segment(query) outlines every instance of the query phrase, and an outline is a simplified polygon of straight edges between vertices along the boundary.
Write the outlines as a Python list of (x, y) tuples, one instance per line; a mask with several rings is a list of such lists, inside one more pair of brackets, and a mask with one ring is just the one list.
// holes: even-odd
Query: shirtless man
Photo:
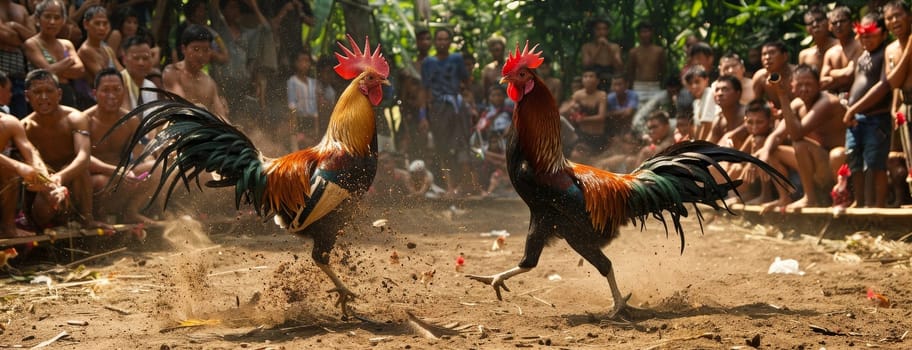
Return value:
[(609, 36), (610, 30), (608, 21), (604, 20), (597, 20), (592, 23), (591, 28), (592, 40), (583, 44), (581, 48), (581, 61), (583, 69), (590, 68), (595, 70), (600, 81), (600, 89), (607, 90), (608, 80), (613, 73), (620, 72), (623, 68), (623, 64), (621, 56), (621, 47), (617, 44), (609, 40)]
[(141, 104), (151, 102), (158, 99), (158, 95), (154, 92), (141, 90), (141, 88), (156, 88), (157, 86), (146, 77), (150, 74), (153, 64), (152, 59), (153, 55), (150, 42), (144, 36), (135, 36), (127, 38), (122, 46), (124, 54), (123, 57), (124, 69), (119, 72), (123, 77), (127, 92), (123, 101), (123, 107), (128, 110), (132, 110)]
[(78, 54), (85, 68), (87, 82), (94, 82), (96, 75), (104, 68), (115, 68), (119, 70), (122, 68), (116, 57), (115, 51), (103, 41), (109, 34), (111, 29), (110, 24), (106, 10), (103, 6), (97, 5), (88, 8), (85, 12), (84, 18), (82, 23), (87, 35), (86, 39), (79, 48)]
[[(87, 228), (109, 228), (108, 225), (95, 221), (92, 208), (92, 186), (88, 168), (90, 156), (90, 139), (88, 122), (78, 110), (61, 105), (60, 101), (62, 92), (54, 75), (46, 70), (38, 69), (30, 72), (26, 78), (26, 95), (34, 111), (21, 121), (27, 136), (34, 145), (52, 173), (49, 178), (54, 185), (67, 187), (72, 201), (77, 211), (77, 221)], [(68, 211), (67, 205), (60, 205), (45, 196), (37, 196), (31, 204), (31, 218), (36, 227), (41, 228), (66, 223), (58, 221), (69, 219), (60, 216)]]
[(836, 37), (839, 43), (827, 50), (821, 70), (821, 88), (836, 94), (843, 99), (851, 86), (854, 76), (854, 63), (863, 50), (855, 37), (851, 20), (851, 10), (845, 6), (838, 6), (827, 14), (831, 33)]
[[(795, 70), (790, 90), (780, 83), (771, 82), (770, 85), (776, 92), (781, 105), (782, 119), (759, 152), (760, 159), (768, 162), (783, 174), (787, 173), (787, 169), (797, 170), (805, 195), (800, 199), (792, 203), (787, 190), (778, 185), (779, 200), (765, 204), (764, 210), (776, 208), (798, 211), (805, 207), (817, 207), (829, 205), (830, 199), (829, 193), (835, 183), (835, 173), (832, 169), (830, 158), (833, 150), (845, 144), (846, 127), (839, 117), (844, 114), (845, 108), (839, 101), (838, 97), (821, 89), (817, 70), (810, 66), (801, 64)], [(783, 145), (786, 139), (791, 139), (791, 146)]]
[[(45, 192), (51, 187), (39, 185), (43, 182), (40, 177), (48, 178), (47, 169), (35, 148), (28, 139), (22, 126), (17, 118), (4, 113), (0, 113), (0, 145), (4, 145), (0, 157), (0, 185), (4, 190), (0, 192), (0, 238), (18, 237), (34, 235), (34, 233), (19, 230), (16, 225), (17, 204), (19, 199), (20, 181), (29, 185), (29, 190)], [(12, 158), (12, 152), (15, 147), (22, 161)]]
[(574, 92), (571, 98), (573, 102), (567, 105), (559, 112), (563, 115), (568, 115), (579, 136), (579, 141), (585, 143), (596, 152), (602, 152), (607, 141), (605, 134), (605, 125), (607, 113), (607, 92), (598, 89), (598, 77), (596, 71), (592, 69), (584, 69), (582, 75), (582, 82), (583, 88)]
[(486, 42), (488, 50), (493, 59), (494, 60), (483, 67), (481, 72), (482, 78), (483, 91), (487, 92), (490, 91), (491, 86), (498, 84), (501, 77), (501, 73), (505, 60), (505, 51), (506, 39), (500, 35), (494, 34)]
[(835, 45), (838, 42), (830, 36), (828, 20), (827, 15), (821, 7), (813, 6), (804, 14), (804, 21), (808, 34), (812, 39), (813, 44), (811, 47), (804, 49), (799, 52), (798, 61), (799, 64), (806, 64), (819, 69), (823, 63), (825, 54), (827, 50)]
[[(775, 93), (767, 83), (772, 73), (779, 74), (780, 83), (788, 87), (791, 83), (791, 78), (793, 67), (788, 63), (789, 55), (785, 44), (781, 41), (773, 41), (763, 44), (761, 51), (761, 59), (763, 67), (754, 74), (753, 78), (753, 88), (755, 97), (771, 101), (776, 108), (780, 108), (779, 101)], [(776, 112), (774, 110), (774, 120), (776, 116)]]
[(203, 66), (209, 62), (212, 37), (211, 33), (204, 27), (192, 23), (184, 30), (181, 40), (181, 44), (184, 60), (166, 66), (163, 72), (163, 80), (165, 89), (182, 97), (193, 103), (200, 105), (219, 116), (227, 119), (227, 109), (219, 95), (216, 83), (209, 75), (202, 70)]
[[(112, 68), (104, 68), (95, 79), (95, 93), (97, 104), (83, 112), (90, 125), (92, 152), (89, 169), (92, 176), (93, 188), (95, 192), (95, 213), (100, 217), (121, 214), (124, 223), (147, 223), (153, 221), (139, 213), (149, 195), (149, 187), (142, 184), (152, 184), (157, 182), (140, 182), (147, 179), (153, 163), (151, 160), (128, 172), (115, 193), (113, 187), (107, 187), (112, 177), (117, 181), (116, 166), (120, 161), (124, 145), (128, 143), (139, 124), (139, 118), (133, 118), (121, 125), (102, 141), (103, 137), (121, 117), (129, 112), (122, 107), (125, 94), (124, 80), (120, 73)], [(131, 156), (139, 158), (141, 150), (138, 146)]]
[(627, 81), (633, 82), (633, 89), (638, 95), (641, 100), (644, 104), (662, 92), (660, 84), (663, 80), (665, 75), (666, 59), (666, 53), (663, 47), (655, 44), (653, 39), (654, 35), (654, 28), (651, 23), (641, 22), (637, 28), (639, 45), (633, 48), (629, 51), (626, 71)]
[(740, 103), (746, 107), (754, 99), (754, 92), (752, 88), (747, 88), (752, 86), (752, 80), (748, 77), (745, 76), (745, 67), (743, 62), (737, 54), (733, 53), (729, 53), (721, 57), (719, 61), (719, 71), (720, 75), (728, 75), (737, 78), (741, 83), (743, 90), (741, 94)]
[(709, 142), (736, 149), (740, 149), (743, 143), (748, 136), (747, 130), (743, 126), (745, 111), (744, 106), (740, 104), (740, 99), (742, 88), (739, 80), (732, 76), (720, 76), (718, 80), (714, 83), (714, 93), (713, 97), (715, 102), (718, 106), (717, 116), (714, 118), (707, 135), (703, 138)]

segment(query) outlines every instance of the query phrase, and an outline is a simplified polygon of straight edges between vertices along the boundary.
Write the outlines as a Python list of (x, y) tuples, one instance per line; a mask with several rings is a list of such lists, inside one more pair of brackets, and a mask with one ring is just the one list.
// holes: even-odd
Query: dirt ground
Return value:
[[(200, 226), (191, 221), (178, 221), (165, 232), (167, 244), (150, 243), (88, 262), (83, 269), (35, 265), (11, 264), (36, 276), (47, 275), (52, 282), (32, 283), (0, 279), (0, 347), (34, 346), (65, 331), (68, 335), (48, 347), (68, 349), (355, 349), (497, 349), (501, 348), (620, 349), (747, 348), (778, 349), (911, 348), (906, 339), (912, 323), (908, 245), (861, 235), (849, 240), (817, 240), (800, 232), (782, 233), (725, 216), (714, 216), (702, 235), (695, 219), (686, 221), (687, 241), (683, 255), (676, 236), (667, 237), (660, 222), (650, 220), (645, 230), (627, 226), (619, 239), (605, 249), (615, 266), (622, 293), (634, 293), (630, 304), (648, 309), (623, 322), (606, 319), (613, 303), (606, 280), (561, 241), (545, 249), (539, 268), (510, 280), (503, 301), (497, 301), (493, 289), (465, 278), (463, 274), (492, 274), (513, 267), (521, 257), (528, 220), (527, 208), (518, 200), (466, 201), (463, 211), (449, 209), (445, 203), (410, 203), (410, 208), (381, 209), (390, 202), (374, 201), (343, 234), (332, 261), (343, 279), (360, 297), (351, 305), (367, 320), (341, 319), (327, 279), (310, 261), (310, 241), (289, 235), (267, 223), (240, 218), (235, 225)], [(796, 259), (804, 275), (767, 274), (774, 258)], [(492, 252), (492, 230), (509, 232), (504, 249)], [(889, 299), (889, 308), (867, 298), (868, 288)], [(370, 225), (379, 218), (389, 220), (383, 229)], [(460, 273), (455, 266), (460, 253), (466, 262)]]

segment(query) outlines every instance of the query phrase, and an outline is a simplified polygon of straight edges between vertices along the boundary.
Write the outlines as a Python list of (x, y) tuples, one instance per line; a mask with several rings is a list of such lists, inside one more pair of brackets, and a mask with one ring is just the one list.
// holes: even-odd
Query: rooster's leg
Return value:
[(498, 300), (502, 300), (501, 288), (509, 293), (510, 289), (503, 283), (508, 279), (516, 275), (530, 271), (532, 269), (530, 268), (515, 267), (511, 269), (491, 276), (468, 275), (465, 277), (484, 283), (493, 287), (497, 296)]
[(600, 249), (598, 245), (584, 240), (575, 240), (567, 239), (568, 244), (584, 258), (598, 269), (601, 274), (607, 278), (611, 291), (614, 303), (613, 309), (609, 317), (614, 319), (621, 313), (630, 308), (627, 303), (632, 294), (623, 295), (619, 289), (611, 261)]
[(335, 287), (327, 292), (332, 293), (338, 293), (339, 297), (335, 305), (340, 307), (344, 316), (350, 316), (352, 313), (347, 303), (357, 297), (354, 293), (349, 290), (347, 286), (343, 283), (329, 266), (328, 264), (317, 263), (317, 265), (332, 281)]

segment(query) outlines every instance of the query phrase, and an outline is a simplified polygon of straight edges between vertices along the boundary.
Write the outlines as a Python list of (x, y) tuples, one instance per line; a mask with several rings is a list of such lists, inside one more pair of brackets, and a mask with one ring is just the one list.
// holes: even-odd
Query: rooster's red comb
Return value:
[(519, 48), (519, 43), (516, 44), (515, 52), (511, 53), (506, 61), (501, 73), (505, 75), (521, 67), (525, 67), (531, 69), (538, 68), (544, 60), (541, 56), (541, 52), (534, 52), (538, 47), (538, 43), (530, 49), (528, 39), (522, 51)]
[(389, 65), (380, 52), (380, 45), (378, 44), (375, 50), (371, 54), (369, 39), (365, 37), (364, 51), (362, 51), (351, 36), (347, 34), (347, 37), (354, 51), (348, 49), (341, 42), (337, 43), (345, 55), (337, 53), (335, 55), (339, 62), (334, 68), (337, 73), (344, 79), (353, 79), (369, 68), (386, 78), (389, 74)]

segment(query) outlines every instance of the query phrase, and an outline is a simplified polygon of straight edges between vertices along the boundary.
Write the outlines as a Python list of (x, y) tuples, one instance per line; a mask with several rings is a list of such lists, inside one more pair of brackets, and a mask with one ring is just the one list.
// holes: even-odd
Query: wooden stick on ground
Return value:
[(36, 345), (30, 349), (34, 349), (46, 347), (61, 339), (69, 336), (69, 334), (65, 331), (63, 331), (54, 337)]
[(127, 247), (122, 247), (114, 250), (99, 254), (82, 259), (72, 262), (64, 266), (70, 268), (74, 267), (89, 261), (121, 252), (127, 250)]

